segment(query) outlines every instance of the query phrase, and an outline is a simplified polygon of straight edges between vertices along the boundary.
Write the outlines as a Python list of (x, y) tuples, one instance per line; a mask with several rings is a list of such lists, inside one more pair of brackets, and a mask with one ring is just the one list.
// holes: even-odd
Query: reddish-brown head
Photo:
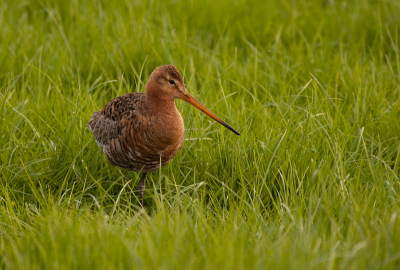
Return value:
[(152, 73), (146, 86), (146, 93), (152, 95), (156, 95), (162, 98), (169, 98), (173, 99), (180, 98), (180, 95), (186, 91), (182, 76), (181, 75), (177, 68), (172, 65), (165, 65), (156, 68)]
[(166, 66), (161, 66), (155, 69), (151, 75), (147, 84), (146, 85), (146, 95), (147, 95), (161, 99), (175, 99), (179, 98), (187, 102), (195, 107), (238, 135), (240, 135), (240, 133), (234, 129), (209, 110), (192, 96), (189, 93), (186, 89), (181, 75), (177, 68), (172, 65), (164, 65)]

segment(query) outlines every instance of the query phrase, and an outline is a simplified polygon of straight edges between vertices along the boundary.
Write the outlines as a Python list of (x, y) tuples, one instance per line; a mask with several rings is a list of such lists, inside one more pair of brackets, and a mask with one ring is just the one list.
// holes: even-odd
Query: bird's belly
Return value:
[(136, 133), (135, 136), (130, 136), (133, 134), (127, 134), (114, 139), (110, 143), (108, 147), (103, 147), (103, 151), (108, 161), (111, 165), (118, 166), (130, 170), (135, 171), (150, 172), (155, 171), (169, 163), (174, 158), (181, 148), (184, 137), (184, 129), (183, 126), (181, 132), (174, 134), (173, 139), (159, 138), (146, 133), (140, 134)]

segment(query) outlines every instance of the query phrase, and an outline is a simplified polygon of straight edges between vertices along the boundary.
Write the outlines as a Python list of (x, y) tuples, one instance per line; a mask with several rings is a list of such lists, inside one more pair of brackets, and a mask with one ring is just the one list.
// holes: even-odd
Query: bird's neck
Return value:
[(147, 106), (148, 110), (150, 110), (153, 115), (168, 115), (172, 114), (179, 113), (177, 110), (174, 99), (170, 97), (167, 96), (153, 95), (150, 93), (146, 93), (147, 102)]

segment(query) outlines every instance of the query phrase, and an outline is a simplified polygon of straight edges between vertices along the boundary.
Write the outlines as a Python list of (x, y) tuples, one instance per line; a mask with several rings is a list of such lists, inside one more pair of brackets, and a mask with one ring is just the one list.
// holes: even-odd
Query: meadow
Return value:
[[(400, 123), (400, 2), (396, 0), (371, 1), (367, 0), (197, 1), (79, 0), (2, 0), (0, 7), (0, 269), (400, 269), (400, 263)], [(99, 110), (114, 97), (132, 92), (142, 92), (152, 69), (163, 64), (174, 64), (181, 72), (190, 93), (242, 134), (237, 136), (183, 101), (176, 102), (185, 122), (185, 142), (180, 152), (169, 165), (147, 176), (144, 212), (140, 208), (136, 191), (140, 174), (109, 166), (86, 125), (92, 113)]]

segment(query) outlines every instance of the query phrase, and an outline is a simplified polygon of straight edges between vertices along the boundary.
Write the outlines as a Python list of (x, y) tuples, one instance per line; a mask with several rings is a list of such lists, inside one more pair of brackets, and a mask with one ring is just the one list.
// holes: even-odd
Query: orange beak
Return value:
[(185, 89), (185, 92), (181, 94), (180, 99), (181, 99), (188, 103), (192, 105), (207, 115), (227, 128), (233, 132), (238, 135), (240, 135), (241, 134), (213, 113), (198, 101), (191, 95)]

